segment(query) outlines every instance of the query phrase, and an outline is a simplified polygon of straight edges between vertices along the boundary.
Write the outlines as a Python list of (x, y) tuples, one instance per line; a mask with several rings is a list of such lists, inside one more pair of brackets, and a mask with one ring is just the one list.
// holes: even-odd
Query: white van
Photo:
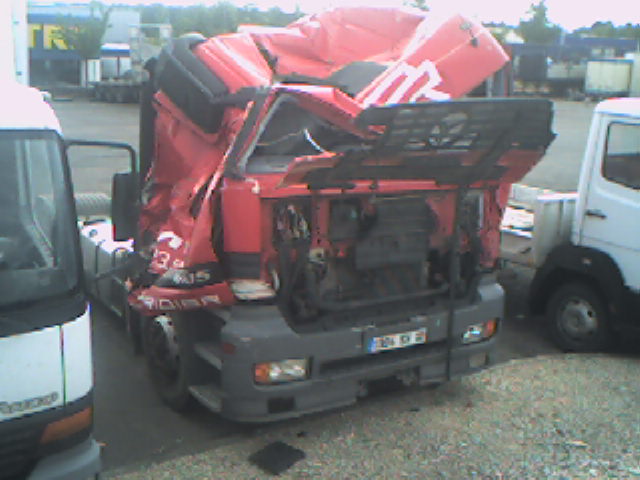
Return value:
[(89, 310), (82, 286), (81, 264), (72, 189), (64, 144), (57, 118), (38, 90), (15, 84), (0, 85), (0, 269), (0, 479), (59, 479), (70, 480), (96, 477), (100, 468), (100, 449), (92, 435), (93, 413), (93, 374)]

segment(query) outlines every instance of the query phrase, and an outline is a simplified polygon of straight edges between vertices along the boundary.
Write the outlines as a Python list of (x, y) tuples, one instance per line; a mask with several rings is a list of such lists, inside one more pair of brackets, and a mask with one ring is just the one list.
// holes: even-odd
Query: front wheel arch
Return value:
[(192, 323), (180, 314), (165, 315), (154, 317), (143, 317), (142, 336), (144, 352), (149, 375), (156, 391), (163, 401), (174, 410), (180, 412), (190, 410), (195, 404), (194, 400), (189, 391), (189, 386), (193, 384), (197, 375), (198, 362), (194, 350), (195, 337)]

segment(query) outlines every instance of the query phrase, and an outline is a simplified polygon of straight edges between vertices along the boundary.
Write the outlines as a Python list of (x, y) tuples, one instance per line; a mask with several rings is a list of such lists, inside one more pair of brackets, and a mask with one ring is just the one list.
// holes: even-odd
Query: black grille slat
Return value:
[(44, 427), (32, 427), (32, 428), (3, 432), (0, 442), (0, 480), (11, 480), (24, 478), (35, 464), (37, 457), (38, 443)]
[(368, 370), (373, 367), (393, 364), (399, 361), (408, 361), (422, 359), (428, 354), (435, 355), (439, 353), (444, 355), (446, 348), (444, 342), (437, 342), (418, 345), (412, 347), (359, 356), (323, 362), (320, 366), (319, 372), (321, 376), (326, 376), (334, 374), (342, 374), (353, 373), (364, 369)]
[[(341, 188), (353, 181), (406, 180), (432, 180), (441, 185), (468, 185), (476, 182), (501, 180), (518, 161), (518, 157), (509, 154), (513, 151), (528, 151), (527, 160), (532, 166), (542, 155), (555, 136), (551, 130), (552, 104), (548, 99), (468, 99), (443, 102), (430, 102), (368, 107), (356, 118), (356, 125), (365, 130), (384, 131), (366, 148), (354, 149), (343, 154), (329, 167), (319, 167), (307, 172), (302, 180), (313, 189), (334, 187)], [(507, 165), (499, 165), (500, 159), (508, 158)]]

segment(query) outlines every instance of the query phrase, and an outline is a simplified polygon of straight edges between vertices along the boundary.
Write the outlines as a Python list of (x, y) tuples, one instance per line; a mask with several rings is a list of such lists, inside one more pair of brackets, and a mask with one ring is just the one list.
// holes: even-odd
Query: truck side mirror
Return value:
[(112, 191), (111, 214), (114, 240), (119, 241), (125, 241), (135, 237), (137, 230), (138, 208), (137, 193), (138, 185), (137, 174), (134, 172), (123, 172), (114, 174), (112, 181)]

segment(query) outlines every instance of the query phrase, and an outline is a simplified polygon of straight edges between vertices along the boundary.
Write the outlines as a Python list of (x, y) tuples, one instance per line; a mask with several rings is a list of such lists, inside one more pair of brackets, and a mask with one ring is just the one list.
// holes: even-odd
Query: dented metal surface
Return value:
[[(177, 40), (159, 59), (153, 74), (153, 131), (145, 141), (154, 148), (140, 161), (147, 180), (140, 224), (142, 242), (135, 248), (149, 257), (148, 268), (135, 277), (129, 302), (144, 314), (228, 306), (240, 300), (272, 300), (292, 325), (353, 321), (373, 314), (392, 316), (400, 303), (412, 302), (417, 309), (450, 291), (451, 240), (460, 228), (460, 295), (472, 288), (480, 271), (493, 268), (497, 257), (500, 217), (509, 184), (523, 176), (543, 154), (552, 137), (550, 130), (551, 109), (547, 101), (456, 101), (506, 64), (508, 57), (489, 32), (480, 25), (459, 15), (435, 25), (426, 14), (403, 9), (340, 8), (302, 19), (285, 28), (251, 27), (207, 40), (194, 37)], [(457, 200), (465, 204), (455, 224)]]

